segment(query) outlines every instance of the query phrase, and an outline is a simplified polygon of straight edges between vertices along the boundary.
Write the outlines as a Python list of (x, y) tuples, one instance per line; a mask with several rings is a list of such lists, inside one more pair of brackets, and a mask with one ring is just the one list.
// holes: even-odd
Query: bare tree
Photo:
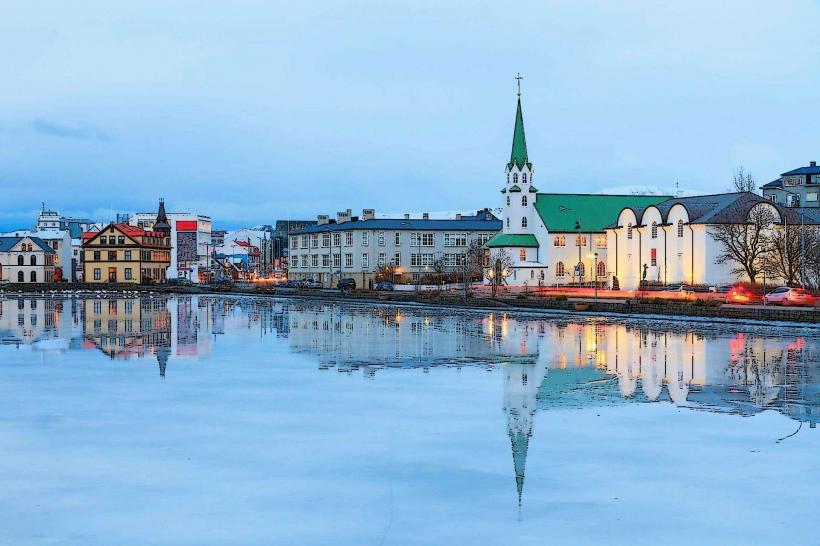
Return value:
[(736, 275), (745, 274), (753, 284), (763, 269), (764, 261), (769, 246), (768, 233), (774, 219), (772, 212), (766, 206), (758, 206), (751, 209), (746, 223), (730, 223), (714, 226), (710, 231), (711, 238), (722, 245), (716, 261), (720, 264), (727, 263), (733, 264), (732, 272)]
[(486, 251), (483, 249), (481, 244), (476, 240), (472, 240), (464, 251), (459, 257), (459, 271), (462, 284), (463, 284), (464, 295), (465, 299), (468, 296), (470, 283), (477, 278), (481, 278), (483, 271), (484, 259)]
[(756, 183), (754, 178), (750, 172), (746, 172), (743, 166), (739, 166), (733, 176), (732, 187), (736, 192), (749, 192), (754, 193), (756, 189)]
[(512, 273), (513, 259), (503, 248), (491, 255), (490, 264), (487, 275), (490, 284), (493, 298), (495, 298), (497, 293), (498, 287), (506, 284), (506, 280)]
[(801, 249), (801, 227), (797, 225), (777, 225), (767, 237), (767, 251), (763, 257), (763, 272), (770, 277), (783, 279), (787, 285), (792, 286), (796, 284), (804, 265)]
[(820, 227), (816, 226), (805, 226), (803, 249), (805, 254), (804, 257), (802, 283), (804, 287), (816, 290), (820, 290)]
[(431, 268), (435, 276), (435, 283), (436, 283), (438, 292), (441, 292), (442, 286), (442, 279), (446, 271), (446, 267), (444, 257), (440, 256), (433, 261), (431, 265)]

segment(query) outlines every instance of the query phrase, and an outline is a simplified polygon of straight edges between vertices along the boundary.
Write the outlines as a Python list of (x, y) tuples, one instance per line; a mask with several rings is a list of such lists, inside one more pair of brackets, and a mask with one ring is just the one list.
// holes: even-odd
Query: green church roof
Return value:
[(491, 248), (514, 247), (520, 248), (523, 247), (530, 247), (535, 248), (539, 247), (538, 241), (534, 235), (530, 234), (510, 234), (498, 233), (486, 243), (485, 248)]
[(547, 229), (551, 232), (568, 233), (577, 231), (576, 222), (580, 223), (580, 230), (587, 233), (592, 232), (603, 232), (605, 228), (615, 222), (622, 209), (629, 207), (642, 209), (648, 206), (667, 200), (669, 196), (615, 195), (583, 194), (566, 194), (538, 193), (536, 197), (535, 208)]
[(511, 193), (514, 192), (521, 192), (521, 188), (517, 185), (513, 185), (509, 190)]
[(527, 151), (522, 112), (521, 107), (521, 102), (519, 97), (518, 101), (512, 147), (510, 161), (508, 164), (508, 170), (515, 166), (521, 168), (525, 165), (529, 165)]

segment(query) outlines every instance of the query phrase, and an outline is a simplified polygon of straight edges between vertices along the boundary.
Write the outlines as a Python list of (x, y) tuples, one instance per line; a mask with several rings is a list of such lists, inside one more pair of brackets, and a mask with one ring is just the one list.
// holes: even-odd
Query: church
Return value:
[(493, 262), (503, 252), (509, 257), (512, 264), (506, 281), (507, 285), (532, 286), (589, 285), (596, 282), (603, 286), (610, 284), (614, 273), (608, 267), (607, 252), (608, 240), (605, 229), (614, 223), (623, 209), (633, 207), (642, 209), (665, 200), (670, 196), (615, 195), (552, 193), (541, 193), (535, 185), (533, 166), (528, 155), (519, 87), (511, 154), (505, 169), (506, 180), (502, 192), (503, 229), (486, 244)]

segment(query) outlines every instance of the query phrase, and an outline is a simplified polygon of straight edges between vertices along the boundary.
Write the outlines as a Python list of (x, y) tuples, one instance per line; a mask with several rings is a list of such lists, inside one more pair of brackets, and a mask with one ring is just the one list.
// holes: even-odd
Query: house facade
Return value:
[(781, 229), (783, 225), (813, 224), (817, 221), (811, 214), (799, 219), (794, 209), (780, 206), (765, 198), (749, 192), (740, 192), (669, 199), (646, 207), (626, 207), (618, 214), (616, 223), (606, 229), (610, 253), (607, 267), (618, 278), (621, 289), (637, 289), (644, 278), (647, 282), (663, 284), (698, 284), (717, 285), (749, 280), (733, 273), (734, 264), (730, 262), (721, 263), (719, 258), (723, 251), (722, 243), (716, 241), (712, 235), (719, 226), (729, 224), (750, 224), (757, 210), (764, 209), (770, 213), (772, 221), (771, 229)]
[(809, 166), (799, 168), (781, 174), (779, 178), (762, 186), (763, 196), (777, 204), (789, 207), (820, 208), (820, 170), (815, 161), (811, 161)]
[(446, 271), (456, 271), (465, 252), (473, 240), (483, 245), (501, 229), (501, 223), (489, 209), (480, 210), (474, 215), (458, 215), (450, 219), (432, 219), (426, 213), (420, 218), (411, 218), (409, 214), (394, 219), (376, 218), (374, 209), (365, 209), (360, 220), (349, 210), (338, 213), (334, 221), (326, 215), (319, 216), (317, 224), (289, 234), (288, 278), (297, 280), (310, 279), (318, 281), (327, 287), (333, 287), (340, 278), (354, 278), (358, 287), (368, 287), (375, 282), (378, 272), (388, 266), (397, 280), (418, 282), (433, 272), (434, 263), (442, 259)]
[(534, 184), (534, 169), (528, 158), (520, 96), (518, 98), (511, 155), (505, 169), (506, 180), (501, 192), (502, 196), (503, 224), (502, 231), (487, 243), (486, 247), (491, 250), (491, 263), (503, 254), (507, 255), (511, 264), (506, 284), (522, 286), (576, 285), (594, 283), (607, 284), (612, 276), (607, 266), (608, 242), (605, 230), (623, 207), (642, 207), (665, 200), (666, 196), (541, 193)]
[[(185, 278), (195, 283), (201, 282), (200, 270), (204, 271), (208, 266), (208, 256), (214, 249), (212, 238), (212, 221), (209, 216), (201, 214), (166, 212), (167, 221), (170, 226), (171, 260), (167, 273), (167, 278)], [(128, 223), (141, 228), (150, 230), (154, 228), (157, 217), (156, 213), (136, 213), (130, 216)]]
[(0, 283), (43, 283), (54, 282), (54, 270), (55, 252), (47, 243), (37, 237), (27, 236), (19, 237), (0, 237)]
[(142, 284), (152, 282), (164, 283), (167, 279), (166, 272), (171, 264), (171, 243), (170, 239), (171, 227), (165, 214), (164, 205), (161, 200), (156, 219), (151, 230), (125, 223), (113, 223), (105, 226), (102, 230), (83, 234), (83, 255), (84, 283), (127, 283)]

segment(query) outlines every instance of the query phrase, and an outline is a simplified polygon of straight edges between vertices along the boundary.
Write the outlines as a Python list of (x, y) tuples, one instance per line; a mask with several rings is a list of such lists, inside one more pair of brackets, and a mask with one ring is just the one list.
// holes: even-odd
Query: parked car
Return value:
[(351, 278), (343, 278), (338, 281), (337, 285), (337, 289), (342, 290), (351, 290), (356, 289), (356, 284), (355, 279)]
[(726, 284), (723, 285), (711, 286), (709, 290), (710, 292), (715, 293), (722, 294), (726, 294), (730, 292), (732, 288), (732, 285)]
[(283, 287), (288, 288), (301, 288), (303, 285), (303, 281), (299, 280), (288, 279), (283, 285)]
[(392, 282), (388, 281), (380, 281), (375, 284), (375, 289), (379, 291), (392, 291), (394, 290), (394, 286)]
[(813, 306), (816, 304), (816, 298), (809, 292), (801, 288), (783, 287), (779, 287), (765, 295), (764, 300), (765, 304), (776, 305)]
[(758, 304), (763, 302), (763, 295), (760, 289), (755, 288), (742, 284), (734, 284), (726, 295), (726, 303), (735, 304)]
[(692, 287), (682, 284), (678, 284), (674, 285), (667, 285), (664, 289), (664, 291), (669, 292), (677, 292), (682, 293), (693, 292)]
[(318, 281), (313, 279), (309, 279), (309, 280), (304, 281), (304, 287), (312, 289), (320, 289), (323, 287), (321, 282)]

